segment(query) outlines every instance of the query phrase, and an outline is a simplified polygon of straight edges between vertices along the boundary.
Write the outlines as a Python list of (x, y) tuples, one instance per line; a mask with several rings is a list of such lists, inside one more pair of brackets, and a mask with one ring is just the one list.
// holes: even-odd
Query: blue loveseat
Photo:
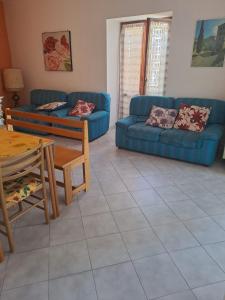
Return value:
[[(131, 99), (130, 108), (130, 115), (116, 122), (116, 143), (117, 147), (145, 153), (158, 155), (199, 164), (210, 165), (214, 162), (220, 142), (224, 134), (225, 118), (225, 101), (211, 99), (189, 98), (153, 97), (155, 96), (136, 96)], [(145, 123), (149, 115), (152, 105), (155, 105), (167, 108), (174, 108), (178, 109), (181, 103), (187, 103), (185, 104), (212, 107), (207, 126), (204, 131), (200, 133), (177, 129), (163, 129), (156, 127), (147, 126)]]
[[(22, 111), (59, 117), (60, 118), (70, 119), (75, 120), (80, 119), (88, 121), (89, 137), (89, 142), (99, 137), (107, 132), (109, 128), (110, 112), (110, 96), (105, 93), (83, 92), (73, 92), (69, 94), (61, 91), (47, 90), (38, 89), (31, 91), (30, 100), (30, 104), (24, 105), (15, 109)], [(91, 115), (80, 118), (81, 117), (73, 117), (68, 115), (69, 110), (74, 106), (79, 99), (94, 103), (96, 106), (94, 111)], [(54, 101), (63, 101), (67, 102), (66, 107), (52, 112), (40, 111), (37, 110), (37, 107), (43, 104), (49, 103)], [(16, 128), (19, 130), (31, 133), (41, 134), (42, 133), (28, 129)], [(39, 123), (43, 123), (38, 121), (30, 120), (32, 122)], [(52, 125), (48, 123), (44, 123), (44, 124), (51, 126)], [(72, 129), (77, 130), (77, 127)]]

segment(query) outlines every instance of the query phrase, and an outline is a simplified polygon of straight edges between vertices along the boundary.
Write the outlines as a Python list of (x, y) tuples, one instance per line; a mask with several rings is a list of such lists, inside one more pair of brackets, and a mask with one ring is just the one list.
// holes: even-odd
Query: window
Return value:
[(120, 48), (120, 93), (119, 116), (122, 117), (129, 115), (129, 106), (131, 97), (138, 94), (145, 95), (164, 95), (165, 91), (165, 87), (169, 38), (170, 20), (162, 19), (148, 19), (148, 20), (129, 23), (124, 23), (121, 25)]

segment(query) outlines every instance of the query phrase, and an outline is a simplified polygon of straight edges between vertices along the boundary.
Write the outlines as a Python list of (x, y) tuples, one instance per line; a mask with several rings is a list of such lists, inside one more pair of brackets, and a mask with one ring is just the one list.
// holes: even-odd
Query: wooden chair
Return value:
[[(46, 224), (49, 222), (48, 209), (47, 197), (45, 183), (43, 147), (41, 142), (38, 147), (25, 152), (24, 154), (5, 160), (0, 162), (0, 208), (2, 211), (2, 217), (3, 219), (0, 224), (4, 226), (6, 231), (0, 229), (0, 232), (8, 237), (9, 246), (11, 251), (14, 252), (14, 244), (11, 223), (21, 217), (35, 207), (44, 210)], [(10, 215), (10, 209), (18, 205), (18, 210)], [(33, 172), (39, 170), (39, 177)], [(28, 206), (24, 208), (23, 203), (26, 203)], [(41, 195), (36, 195), (38, 192), (42, 192)]]
[[(88, 124), (86, 120), (82, 121), (67, 120), (65, 119), (49, 116), (12, 110), (7, 108), (6, 111), (6, 124), (9, 129), (13, 126), (17, 126), (23, 128), (27, 128), (56, 135), (79, 140), (82, 142), (82, 149), (81, 151), (62, 146), (54, 146), (54, 164), (55, 168), (63, 172), (64, 181), (62, 182), (56, 181), (57, 185), (64, 188), (65, 192), (65, 201), (66, 205), (70, 204), (74, 195), (82, 190), (86, 191), (89, 189), (90, 181), (90, 168), (89, 153), (88, 130)], [(77, 186), (73, 186), (72, 181), (72, 170), (82, 164), (83, 174), (83, 182)], [(33, 123), (28, 120), (33, 120), (42, 122), (42, 124)], [(52, 126), (43, 125), (43, 122), (52, 124)], [(77, 128), (77, 130), (73, 130), (70, 128)]]

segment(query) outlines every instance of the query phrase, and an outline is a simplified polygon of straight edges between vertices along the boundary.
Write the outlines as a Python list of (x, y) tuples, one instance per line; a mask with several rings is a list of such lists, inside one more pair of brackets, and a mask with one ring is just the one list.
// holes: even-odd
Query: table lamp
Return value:
[(3, 76), (5, 89), (8, 91), (13, 92), (13, 94), (12, 98), (16, 107), (17, 106), (20, 99), (18, 92), (22, 90), (24, 87), (23, 78), (22, 73), (20, 69), (13, 68), (3, 69)]

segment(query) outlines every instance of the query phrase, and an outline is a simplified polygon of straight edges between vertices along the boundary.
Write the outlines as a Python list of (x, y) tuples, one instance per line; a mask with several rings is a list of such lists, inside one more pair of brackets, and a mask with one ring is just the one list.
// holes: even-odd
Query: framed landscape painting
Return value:
[(223, 67), (224, 63), (225, 45), (225, 18), (221, 19), (217, 19), (203, 20), (197, 21), (193, 50), (192, 61), (192, 67)]
[(71, 71), (73, 70), (72, 66), (71, 45), (71, 36), (70, 31), (61, 31), (57, 32), (46, 32), (42, 34), (43, 51), (45, 68), (46, 71)]

